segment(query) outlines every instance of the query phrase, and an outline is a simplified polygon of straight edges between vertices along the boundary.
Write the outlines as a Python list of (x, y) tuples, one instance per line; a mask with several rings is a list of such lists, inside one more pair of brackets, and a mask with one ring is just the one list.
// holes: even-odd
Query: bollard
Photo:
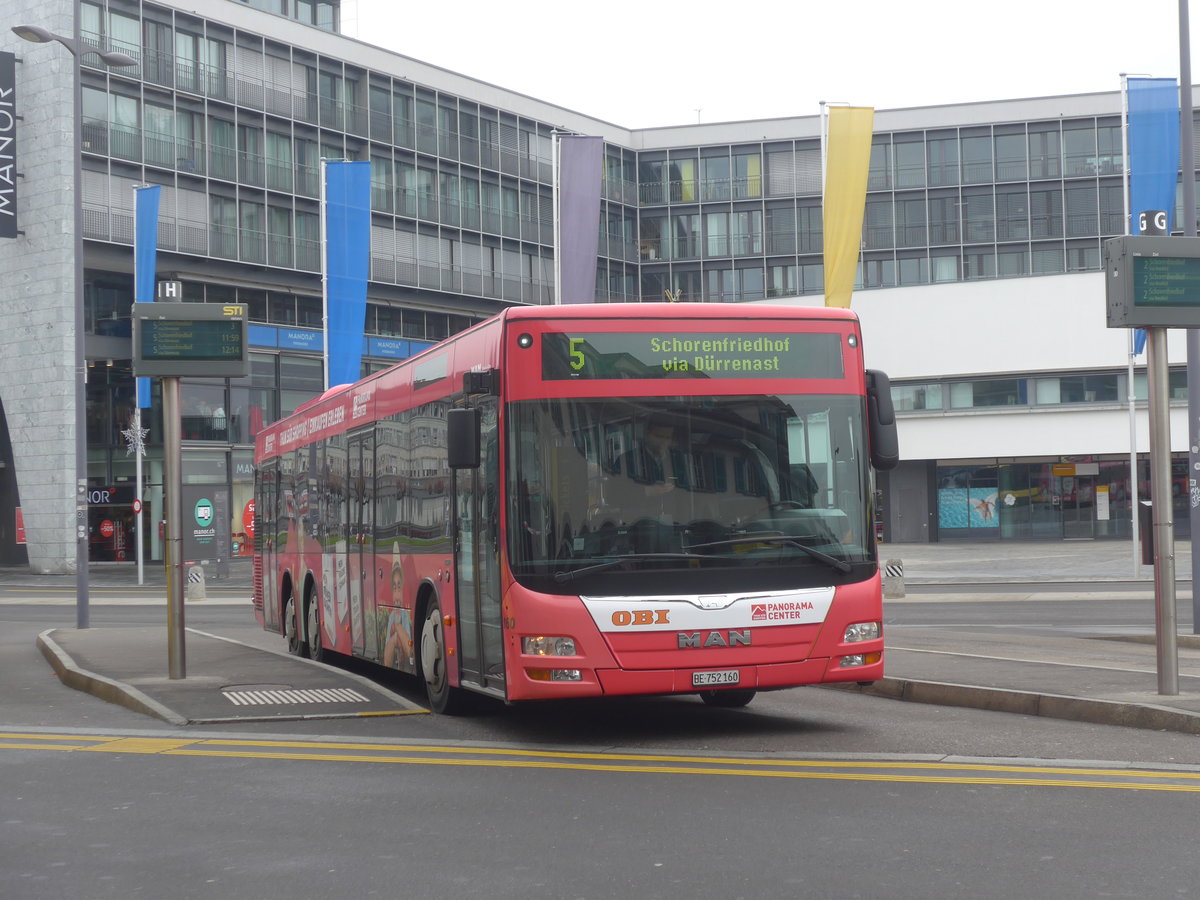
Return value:
[(888, 599), (896, 599), (905, 597), (905, 591), (903, 569), (903, 562), (899, 559), (890, 559), (885, 562), (882, 580), (883, 584), (883, 598)]
[(206, 584), (204, 571), (202, 565), (192, 565), (188, 570), (186, 592), (186, 600), (206, 600)]

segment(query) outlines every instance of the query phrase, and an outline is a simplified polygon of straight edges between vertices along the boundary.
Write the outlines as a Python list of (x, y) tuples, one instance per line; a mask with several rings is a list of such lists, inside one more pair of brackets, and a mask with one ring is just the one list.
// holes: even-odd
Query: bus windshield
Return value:
[(874, 562), (874, 546), (869, 517), (870, 479), (862, 397), (842, 395), (720, 395), (652, 398), (552, 399), (515, 402), (508, 407), (508, 551), (513, 576), (536, 591), (581, 593), (601, 589), (646, 593), (633, 585), (664, 572), (676, 591), (706, 592), (715, 581), (745, 585), (744, 568), (756, 567), (756, 585), (785, 587), (847, 580), (856, 563)]

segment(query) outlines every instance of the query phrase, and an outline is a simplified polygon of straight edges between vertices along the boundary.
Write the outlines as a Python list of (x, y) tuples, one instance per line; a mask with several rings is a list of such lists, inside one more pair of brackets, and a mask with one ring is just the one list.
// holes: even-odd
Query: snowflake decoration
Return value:
[(121, 431), (121, 433), (127, 444), (127, 456), (136, 452), (140, 458), (145, 455), (145, 439), (148, 433), (147, 429), (140, 426), (137, 420), (133, 419), (130, 423), (130, 427)]

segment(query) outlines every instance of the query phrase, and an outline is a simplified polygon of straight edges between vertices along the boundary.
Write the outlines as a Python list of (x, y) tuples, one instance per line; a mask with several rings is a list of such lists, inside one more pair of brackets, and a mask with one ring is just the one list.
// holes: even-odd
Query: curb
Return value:
[(72, 688), (98, 697), (106, 701), (145, 715), (155, 717), (174, 725), (186, 726), (189, 720), (157, 702), (134, 687), (77, 667), (71, 657), (50, 637), (57, 629), (50, 629), (39, 634), (36, 643), (42, 653), (63, 683)]
[(1138, 704), (1014, 690), (886, 677), (872, 684), (837, 686), (841, 689), (894, 700), (970, 708), (1099, 724), (1194, 734), (1200, 734), (1200, 714), (1183, 711), (1152, 704)]

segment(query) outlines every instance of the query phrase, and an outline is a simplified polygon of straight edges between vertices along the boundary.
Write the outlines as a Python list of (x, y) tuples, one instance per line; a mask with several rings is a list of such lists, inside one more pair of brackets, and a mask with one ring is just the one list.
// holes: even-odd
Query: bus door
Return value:
[(500, 691), (504, 689), (503, 643), (501, 630), (499, 509), (500, 487), (499, 464), (499, 442), (496, 397), (486, 397), (477, 402), (481, 423), (481, 465), (475, 469), (457, 469), (455, 475), (455, 511), (457, 606), (459, 625), (460, 668), (464, 681)]
[(255, 504), (254, 538), (260, 561), (259, 577), (261, 581), (261, 595), (263, 600), (264, 628), (282, 633), (281, 614), (276, 593), (278, 589), (278, 531), (281, 521), (286, 528), (286, 518), (281, 514), (278, 478), (278, 459), (272, 459), (260, 466), (258, 473), (258, 488)]
[(368, 640), (368, 624), (374, 621), (375, 600), (374, 557), (374, 434), (369, 432), (350, 436), (348, 446), (349, 537), (346, 548), (347, 556), (346, 564), (350, 608), (352, 649), (355, 654), (371, 659), (376, 659), (378, 648), (376, 639)]

